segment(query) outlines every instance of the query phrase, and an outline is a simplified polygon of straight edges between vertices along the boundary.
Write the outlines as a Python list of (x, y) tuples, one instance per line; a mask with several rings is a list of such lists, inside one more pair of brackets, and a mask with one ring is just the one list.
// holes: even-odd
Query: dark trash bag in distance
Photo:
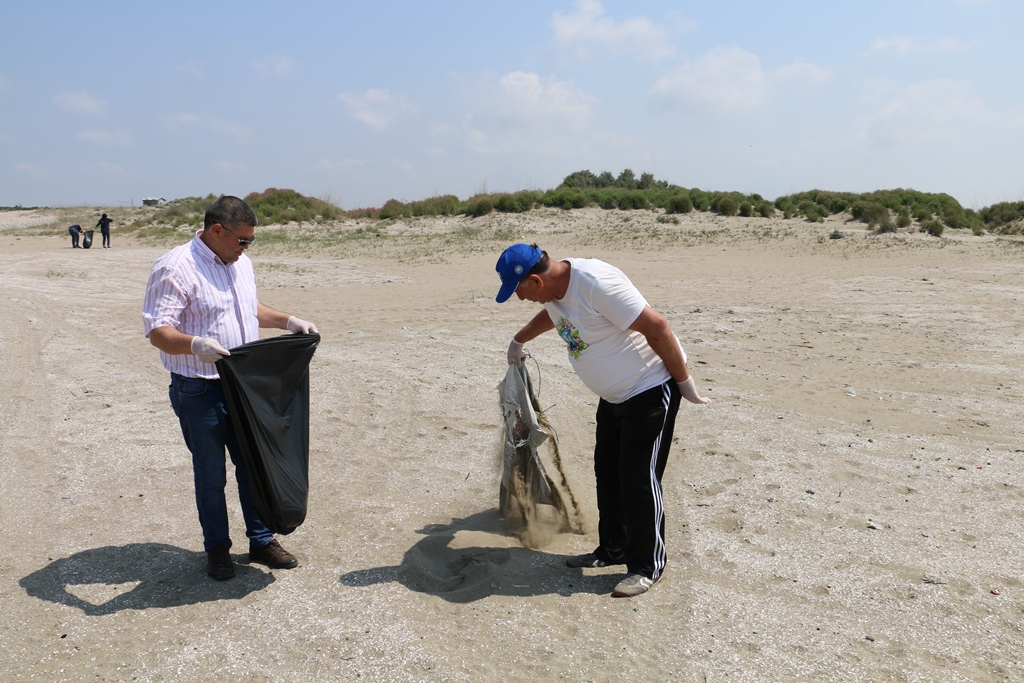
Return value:
[(84, 232), (84, 238), (82, 244), (82, 248), (87, 249), (91, 247), (93, 240), (94, 230), (88, 230)]
[(288, 334), (248, 343), (229, 350), (231, 354), (216, 362), (221, 379), (232, 424), (248, 469), (253, 503), (259, 518), (272, 531), (279, 534), (289, 534), (302, 524), (306, 515), (308, 495), (309, 409), (309, 381), (308, 366), (320, 340), (319, 334)]

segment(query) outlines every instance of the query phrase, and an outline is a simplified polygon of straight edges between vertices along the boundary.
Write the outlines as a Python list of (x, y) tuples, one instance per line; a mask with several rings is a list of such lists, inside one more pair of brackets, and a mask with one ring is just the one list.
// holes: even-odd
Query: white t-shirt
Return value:
[(554, 300), (544, 305), (557, 331), (567, 345), (569, 360), (575, 372), (589, 389), (609, 402), (620, 403), (668, 380), (672, 375), (641, 333), (628, 329), (648, 303), (622, 271), (600, 260), (568, 258), (564, 260), (571, 265), (569, 287), (561, 300)]

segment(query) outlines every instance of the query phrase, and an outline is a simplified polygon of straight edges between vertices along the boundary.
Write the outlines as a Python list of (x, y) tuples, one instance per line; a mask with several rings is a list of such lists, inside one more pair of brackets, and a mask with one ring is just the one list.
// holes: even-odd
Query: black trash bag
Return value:
[(87, 249), (91, 247), (93, 240), (94, 230), (88, 230), (84, 232), (84, 238), (82, 244), (82, 248)]
[(288, 334), (248, 343), (229, 350), (231, 354), (216, 362), (221, 379), (231, 420), (249, 475), (253, 504), (260, 519), (269, 529), (278, 534), (289, 534), (302, 524), (306, 516), (308, 496), (309, 410), (309, 381), (308, 366), (320, 340), (319, 334)]

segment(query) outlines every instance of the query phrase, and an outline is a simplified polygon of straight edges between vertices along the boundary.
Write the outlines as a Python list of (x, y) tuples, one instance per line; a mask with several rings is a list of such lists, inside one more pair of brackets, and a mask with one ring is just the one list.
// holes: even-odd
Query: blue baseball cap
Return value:
[(509, 299), (521, 281), (542, 257), (542, 251), (538, 246), (519, 243), (506, 248), (497, 261), (496, 270), (500, 277), (502, 284), (496, 299), (497, 303), (502, 303)]

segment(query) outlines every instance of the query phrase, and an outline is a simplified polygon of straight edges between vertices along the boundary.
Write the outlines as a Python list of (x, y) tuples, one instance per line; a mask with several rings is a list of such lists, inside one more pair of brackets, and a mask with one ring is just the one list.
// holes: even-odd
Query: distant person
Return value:
[(176, 247), (154, 262), (146, 289), (143, 310), (144, 331), (153, 346), (158, 347), (163, 365), (170, 373), (169, 398), (192, 456), (196, 502), (207, 555), (207, 574), (217, 581), (234, 577), (225, 493), (226, 479), (225, 448), (233, 462), (251, 561), (261, 562), (273, 568), (291, 569), (299, 561), (282, 547), (254, 511), (248, 473), (229, 419), (225, 397), (215, 362), (231, 353), (226, 349), (259, 339), (259, 328), (286, 329), (294, 333), (317, 333), (315, 325), (258, 302), (252, 261), (244, 253), (255, 240), (256, 215), (242, 199), (223, 195), (207, 208), (203, 227), (189, 243)]
[(661, 480), (666, 465), (681, 397), (700, 405), (709, 401), (700, 396), (687, 367), (685, 353), (665, 318), (651, 307), (622, 271), (600, 260), (572, 258), (556, 261), (537, 246), (519, 243), (506, 248), (495, 266), (502, 282), (496, 301), (501, 303), (513, 296), (542, 304), (545, 308), (513, 336), (507, 351), (508, 363), (521, 364), (525, 343), (554, 328), (566, 343), (571, 366), (586, 386), (600, 397), (597, 411), (594, 459), (599, 517), (599, 545), (593, 552), (567, 558), (566, 563), (571, 568), (594, 568), (625, 564), (628, 575), (613, 588), (613, 597), (632, 597), (645, 593), (661, 576), (667, 561)]
[(102, 237), (102, 244), (103, 248), (110, 248), (110, 224), (113, 222), (112, 219), (108, 218), (106, 213), (103, 213), (96, 226), (100, 228)]
[(83, 231), (79, 224), (74, 224), (69, 227), (68, 231), (71, 237), (72, 248), (80, 248), (79, 242), (80, 236)]

